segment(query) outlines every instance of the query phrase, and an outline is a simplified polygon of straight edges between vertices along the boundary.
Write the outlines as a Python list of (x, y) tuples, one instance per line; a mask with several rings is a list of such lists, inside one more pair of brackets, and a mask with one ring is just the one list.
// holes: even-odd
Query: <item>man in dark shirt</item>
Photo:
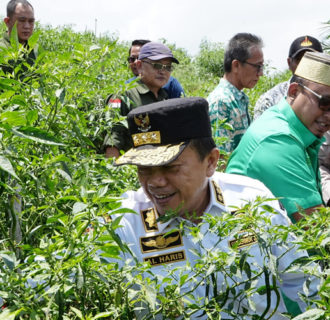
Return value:
[[(129, 50), (129, 56), (127, 59), (131, 70), (134, 75), (135, 76), (131, 78), (126, 81), (126, 83), (129, 83), (134, 80), (139, 76), (139, 73), (137, 67), (137, 62), (141, 47), (145, 44), (151, 41), (149, 40), (134, 40), (131, 45), (131, 46)], [(167, 93), (169, 99), (174, 98), (178, 98), (184, 96), (184, 90), (181, 85), (179, 81), (175, 78), (171, 76), (170, 75), (169, 81), (163, 87)]]
[[(37, 55), (37, 48), (32, 49), (34, 50), (29, 50), (28, 41), (32, 34), (34, 30), (34, 25), (35, 21), (34, 14), (34, 10), (32, 6), (28, 1), (24, 0), (10, 0), (7, 5), (7, 15), (4, 19), (4, 23), (6, 24), (8, 31), (4, 33), (2, 38), (0, 41), (0, 49), (6, 50), (11, 47), (10, 37), (13, 29), (16, 23), (17, 35), (17, 39), (19, 43), (23, 45), (26, 50), (23, 55), (23, 57), (29, 65), (33, 65)], [(22, 61), (12, 62), (14, 61), (9, 61), (7, 65), (2, 65), (2, 68), (5, 73), (13, 73), (14, 67)], [(26, 66), (23, 70), (26, 71)]]
[[(137, 86), (124, 93), (123, 99), (119, 99), (112, 95), (107, 98), (107, 103), (110, 108), (120, 108), (120, 114), (125, 117), (131, 109), (136, 107), (167, 99), (169, 94), (162, 88), (168, 81), (173, 67), (171, 62), (180, 63), (173, 55), (170, 49), (163, 44), (154, 42), (149, 42), (141, 48), (136, 65), (140, 78), (137, 82)], [(105, 153), (106, 157), (118, 157), (120, 154), (119, 150), (128, 150), (131, 146), (131, 140), (126, 127), (118, 123), (112, 128), (111, 133), (106, 136), (104, 143)]]

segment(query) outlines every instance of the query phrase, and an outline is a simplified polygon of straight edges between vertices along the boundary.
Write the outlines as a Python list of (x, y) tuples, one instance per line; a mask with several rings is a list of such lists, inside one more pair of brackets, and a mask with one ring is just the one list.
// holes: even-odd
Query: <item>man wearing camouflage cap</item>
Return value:
[(311, 214), (316, 208), (324, 205), (322, 198), (318, 160), (318, 153), (320, 146), (325, 139), (323, 136), (330, 128), (330, 55), (317, 52), (306, 52), (296, 70), (288, 90), (287, 99), (283, 98), (279, 104), (265, 111), (262, 116), (255, 121), (243, 137), (240, 144), (231, 157), (226, 172), (248, 176), (262, 181), (272, 192), (276, 197), (280, 197), (290, 219), (294, 222), (299, 220), (302, 216), (298, 211), (302, 208), (307, 214)]
[[(120, 114), (125, 117), (131, 109), (142, 105), (146, 105), (151, 103), (168, 99), (168, 94), (162, 87), (167, 83), (170, 77), (173, 67), (172, 63), (179, 63), (179, 62), (168, 47), (161, 43), (153, 42), (149, 42), (141, 47), (138, 60), (135, 63), (140, 77), (137, 82), (137, 86), (125, 92), (123, 99), (119, 99), (113, 95), (108, 97), (107, 103), (110, 108), (120, 108)], [(125, 126), (117, 124), (109, 135), (105, 138), (104, 145), (106, 157), (118, 157), (120, 149), (121, 150), (127, 151), (131, 146), (127, 130)]]
[[(212, 299), (211, 288), (208, 292), (206, 283), (202, 281), (197, 287), (193, 279), (198, 279), (199, 275), (193, 276), (195, 266), (200, 256), (207, 255), (211, 251), (230, 252), (237, 240), (249, 246), (249, 263), (258, 269), (257, 265), (261, 266), (268, 260), (261, 252), (256, 240), (244, 230), (240, 230), (238, 240), (232, 234), (219, 241), (218, 235), (212, 234), (210, 225), (204, 221), (205, 213), (221, 218), (226, 212), (234, 212), (248, 201), (252, 201), (258, 196), (273, 198), (273, 196), (263, 184), (251, 178), (216, 172), (219, 152), (212, 138), (207, 101), (201, 98), (182, 98), (163, 101), (134, 109), (127, 116), (128, 125), (133, 147), (116, 160), (116, 165), (132, 164), (137, 166), (138, 177), (142, 187), (137, 191), (130, 191), (125, 194), (122, 207), (134, 210), (137, 214), (128, 212), (119, 218), (121, 227), (116, 230), (121, 240), (128, 244), (134, 257), (140, 262), (149, 262), (151, 269), (146, 276), (152, 277), (152, 272), (158, 280), (169, 277), (172, 273), (174, 279), (179, 279), (183, 268), (188, 264), (192, 267), (183, 270), (189, 276), (180, 286), (181, 294), (189, 293), (184, 299), (199, 301), (200, 309), (192, 313), (191, 319), (206, 319), (205, 314), (201, 317), (205, 297)], [(272, 254), (279, 258), (278, 262), (279, 272), (283, 282), (277, 284), (292, 300), (299, 300), (297, 292), (302, 292), (302, 286), (306, 279), (304, 273), (285, 274), (284, 270), (297, 258), (307, 253), (299, 253), (293, 248), (283, 256), (283, 246), (275, 242), (272, 246)], [(223, 316), (233, 312), (237, 314), (246, 308), (250, 314), (263, 314), (268, 316), (274, 311), (273, 319), (284, 319), (279, 312), (286, 312), (281, 296), (271, 292), (268, 302), (257, 294), (251, 296), (257, 308), (252, 310), (244, 298), (236, 299), (229, 294), (228, 300), (234, 304), (229, 310), (223, 307)], [(289, 221), (285, 213), (280, 207), (278, 201), (272, 200), (269, 204), (277, 214), (266, 212), (261, 213), (268, 216), (272, 225), (287, 225)], [(189, 230), (201, 222), (200, 232), (204, 237), (197, 243)], [(224, 289), (224, 274), (217, 273), (219, 293)], [(265, 279), (261, 276), (257, 281), (256, 288), (265, 285)], [(131, 253), (124, 253), (122, 261), (130, 261)], [(315, 284), (312, 279), (311, 292), (315, 293)], [(162, 284), (159, 290), (164, 293), (166, 284)], [(139, 313), (149, 312), (142, 308)], [(305, 306), (299, 301), (302, 308)], [(112, 219), (117, 219), (115, 214)]]

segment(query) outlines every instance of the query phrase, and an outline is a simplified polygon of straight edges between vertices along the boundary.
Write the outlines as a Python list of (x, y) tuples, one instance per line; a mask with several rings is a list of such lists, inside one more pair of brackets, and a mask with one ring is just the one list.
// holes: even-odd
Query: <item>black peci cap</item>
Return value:
[(145, 166), (159, 166), (167, 164), (175, 160), (183, 151), (191, 139), (195, 139), (212, 137), (212, 133), (208, 111), (208, 103), (205, 99), (196, 97), (184, 98), (171, 99), (139, 107), (132, 110), (127, 116), (129, 130), (133, 143), (133, 147), (116, 160), (116, 165), (131, 164)]

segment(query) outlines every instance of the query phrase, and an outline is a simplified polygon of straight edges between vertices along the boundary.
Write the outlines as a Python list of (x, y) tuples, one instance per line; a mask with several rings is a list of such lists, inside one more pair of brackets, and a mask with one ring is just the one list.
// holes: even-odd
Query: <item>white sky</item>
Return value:
[[(117, 35), (120, 40), (126, 40), (130, 41), (137, 38), (143, 38), (153, 40), (164, 38), (169, 42), (185, 49), (192, 55), (197, 55), (201, 40), (205, 39), (215, 42), (222, 42), (226, 44), (231, 37), (238, 32), (250, 32), (259, 35), (264, 41), (264, 56), (271, 66), (281, 69), (286, 68), (286, 60), (290, 44), (296, 37), (308, 34), (317, 38), (322, 39), (322, 23), (330, 20), (330, 0), (173, 0), (159, 1), (161, 0), (145, 1), (123, 0), (30, 0), (35, 10), (35, 17), (41, 24), (62, 25), (73, 25), (74, 30), (81, 31), (87, 30), (95, 31), (95, 19), (97, 19), (97, 34), (109, 32), (108, 33)], [(1, 8), (4, 17), (6, 10), (7, 0), (0, 0)]]

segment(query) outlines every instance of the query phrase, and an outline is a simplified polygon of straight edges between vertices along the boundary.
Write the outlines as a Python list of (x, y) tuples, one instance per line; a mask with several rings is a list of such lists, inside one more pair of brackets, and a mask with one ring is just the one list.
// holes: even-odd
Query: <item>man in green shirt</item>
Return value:
[(330, 55), (316, 52), (307, 52), (299, 63), (289, 87), (287, 98), (283, 98), (279, 104), (266, 110), (260, 118), (253, 122), (229, 160), (226, 172), (245, 175), (259, 180), (265, 184), (276, 197), (280, 197), (290, 219), (294, 222), (302, 218), (301, 214), (298, 212), (301, 207), (307, 214), (311, 214), (317, 207), (323, 206), (321, 191), (318, 158), (318, 153), (320, 146), (324, 140), (323, 136), (330, 128)]
[[(162, 88), (168, 81), (173, 68), (172, 63), (180, 63), (173, 55), (170, 49), (166, 46), (160, 43), (150, 42), (141, 47), (139, 58), (136, 63), (137, 68), (139, 72), (139, 79), (137, 82), (137, 86), (125, 92), (121, 100), (112, 95), (107, 98), (107, 103), (110, 108), (120, 108), (120, 115), (125, 116), (134, 108), (142, 105), (146, 105), (151, 103), (168, 99), (166, 91)], [(118, 157), (121, 150), (127, 151), (131, 146), (131, 139), (125, 126), (121, 124), (115, 124), (111, 132), (106, 137), (104, 142), (105, 154), (106, 157)]]

